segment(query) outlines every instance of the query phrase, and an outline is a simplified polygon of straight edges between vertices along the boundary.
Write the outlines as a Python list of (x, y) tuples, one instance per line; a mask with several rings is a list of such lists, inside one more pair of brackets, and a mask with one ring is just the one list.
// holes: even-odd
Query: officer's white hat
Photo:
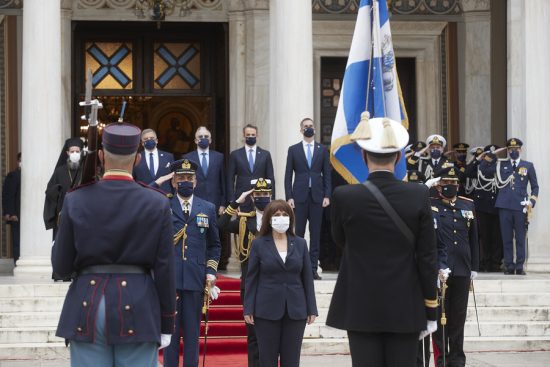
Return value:
[(436, 134), (432, 134), (434, 135), (431, 135), (427, 138), (426, 143), (428, 146), (432, 144), (441, 144), (444, 149), (446, 145), (446, 140), (443, 136)]
[(364, 112), (362, 115), (361, 121), (352, 135), (351, 140), (356, 142), (361, 148), (369, 152), (376, 153), (392, 153), (400, 151), (408, 144), (409, 138), (409, 134), (403, 125), (399, 122), (386, 118), (368, 118), (368, 113)]

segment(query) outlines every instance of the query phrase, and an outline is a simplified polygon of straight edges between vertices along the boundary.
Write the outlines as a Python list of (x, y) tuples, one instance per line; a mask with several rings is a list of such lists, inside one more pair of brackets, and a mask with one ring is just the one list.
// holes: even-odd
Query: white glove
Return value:
[(220, 288), (216, 286), (214, 286), (210, 288), (210, 297), (212, 300), (216, 300), (221, 292)]
[(529, 200), (523, 200), (525, 201), (521, 201), (520, 203), (522, 206), (531, 205), (531, 201)]
[(449, 275), (451, 272), (452, 271), (448, 268), (444, 269), (440, 269), (439, 272), (439, 278), (444, 281), (447, 281), (448, 277), (449, 279)]
[(206, 280), (212, 282), (210, 283), (215, 284), (216, 279), (217, 279), (215, 275), (209, 274), (206, 275)]
[(427, 322), (427, 329), (423, 331), (420, 332), (419, 339), (420, 340), (424, 339), (426, 336), (431, 334), (437, 330), (437, 321), (433, 321), (429, 320)]
[(437, 177), (427, 180), (424, 184), (429, 188), (430, 188), (436, 184), (441, 180), (441, 177)]
[(478, 274), (476, 271), (471, 271), (471, 274), (470, 279), (473, 280), (477, 278)]
[(161, 344), (159, 348), (158, 348), (159, 350), (165, 348), (170, 345), (171, 341), (172, 334), (161, 334)]

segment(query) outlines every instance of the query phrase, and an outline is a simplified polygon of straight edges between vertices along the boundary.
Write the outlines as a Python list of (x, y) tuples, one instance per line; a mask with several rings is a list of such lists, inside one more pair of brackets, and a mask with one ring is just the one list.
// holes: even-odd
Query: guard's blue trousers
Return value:
[[(526, 254), (526, 214), (519, 210), (501, 209), (499, 211), (499, 215), (502, 239), (503, 243), (504, 263), (506, 270), (513, 271), (523, 270)], [(514, 236), (516, 241), (516, 259), (514, 263), (513, 244)]]
[(70, 355), (72, 367), (156, 367), (158, 364), (158, 346), (156, 342), (146, 343), (135, 343), (112, 345), (106, 344), (105, 329), (105, 301), (103, 296), (99, 305), (95, 328), (95, 338), (93, 343), (70, 341)]

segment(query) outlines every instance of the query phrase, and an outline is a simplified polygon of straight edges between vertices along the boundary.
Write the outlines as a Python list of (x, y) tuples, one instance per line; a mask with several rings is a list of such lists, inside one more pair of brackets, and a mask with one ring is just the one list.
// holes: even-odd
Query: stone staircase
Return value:
[[(465, 333), (466, 337), (465, 346), (466, 351), (521, 351), (550, 350), (550, 275), (530, 275), (526, 277), (482, 274), (475, 284), (481, 335), (479, 337), (471, 292)], [(0, 360), (13, 359), (68, 359), (68, 352), (63, 340), (55, 336), (55, 330), (68, 284), (43, 281), (23, 280), (11, 277), (0, 277)], [(316, 281), (317, 302), (320, 315), (314, 324), (306, 327), (305, 337), (302, 350), (303, 354), (342, 354), (349, 353), (346, 332), (328, 327), (324, 324), (335, 282), (335, 276), (328, 275), (329, 280)]]

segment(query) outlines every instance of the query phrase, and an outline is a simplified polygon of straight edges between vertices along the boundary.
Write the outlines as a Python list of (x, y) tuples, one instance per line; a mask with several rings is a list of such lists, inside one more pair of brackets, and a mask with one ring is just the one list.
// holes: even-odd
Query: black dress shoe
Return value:
[(322, 278), (317, 272), (316, 270), (314, 273), (313, 271), (313, 279), (316, 280), (321, 280)]
[(505, 270), (504, 273), (506, 275), (513, 275), (515, 274), (514, 270)]
[(526, 275), (526, 272), (522, 269), (517, 269), (515, 273), (517, 275)]

